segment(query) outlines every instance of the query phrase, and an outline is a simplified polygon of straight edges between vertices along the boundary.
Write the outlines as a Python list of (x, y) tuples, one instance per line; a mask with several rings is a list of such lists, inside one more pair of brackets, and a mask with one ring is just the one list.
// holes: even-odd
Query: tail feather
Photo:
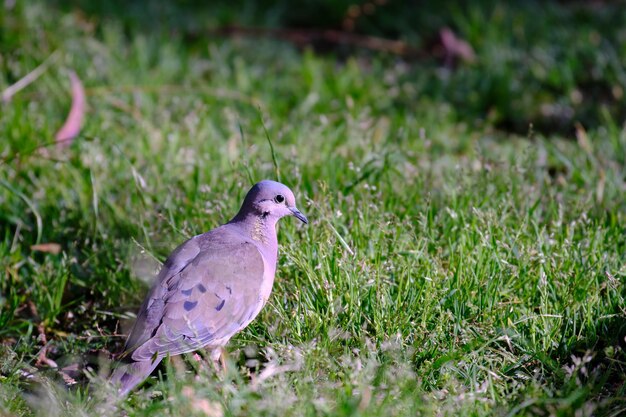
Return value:
[(152, 362), (152, 360), (136, 362), (123, 362), (118, 364), (109, 378), (109, 382), (118, 388), (118, 393), (122, 396), (126, 396), (130, 391), (146, 379), (152, 372), (160, 362), (162, 358), (158, 358)]

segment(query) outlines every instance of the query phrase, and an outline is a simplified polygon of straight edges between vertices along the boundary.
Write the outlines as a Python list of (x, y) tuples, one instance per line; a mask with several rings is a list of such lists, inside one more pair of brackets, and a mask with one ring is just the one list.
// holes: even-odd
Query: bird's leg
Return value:
[(220, 362), (222, 366), (222, 371), (224, 375), (225, 376), (227, 372), (227, 360), (228, 354), (227, 350), (223, 347), (222, 347), (219, 349), (223, 352), (222, 353), (220, 356)]
[(208, 372), (212, 369), (215, 374), (220, 374), (221, 369), (218, 364), (220, 357), (221, 351), (218, 349), (205, 348), (205, 349), (191, 353), (192, 365), (196, 372), (196, 378), (199, 378), (199, 374), (201, 370)]
[(210, 356), (216, 373), (221, 374), (224, 376), (226, 375), (227, 366), (226, 359), (226, 350), (221, 346), (211, 349)]

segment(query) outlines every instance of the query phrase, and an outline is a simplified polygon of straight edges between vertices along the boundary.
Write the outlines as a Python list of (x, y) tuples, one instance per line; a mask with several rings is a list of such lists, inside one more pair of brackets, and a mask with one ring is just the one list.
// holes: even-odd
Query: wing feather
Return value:
[(144, 343), (153, 336), (157, 328), (161, 321), (165, 304), (163, 297), (168, 293), (170, 283), (174, 277), (178, 275), (200, 252), (201, 242), (201, 234), (188, 240), (176, 248), (167, 259), (158, 275), (155, 283), (149, 292), (139, 310), (137, 318), (126, 342), (125, 347), (125, 354), (133, 350), (138, 346)]
[(163, 288), (151, 292), (150, 297), (154, 298), (145, 314), (139, 316), (149, 318), (153, 324), (157, 315), (160, 321), (152, 326), (152, 333), (146, 338), (147, 326), (135, 327), (142, 331), (140, 337), (132, 335), (128, 338), (135, 342), (130, 353), (135, 361), (145, 360), (155, 356), (174, 355), (189, 352), (207, 345), (222, 345), (252, 320), (262, 307), (261, 291), (265, 269), (262, 255), (252, 242), (239, 240), (234, 243), (226, 244), (221, 241), (206, 245), (199, 250), (197, 255), (168, 278), (160, 275), (161, 283), (155, 287)]

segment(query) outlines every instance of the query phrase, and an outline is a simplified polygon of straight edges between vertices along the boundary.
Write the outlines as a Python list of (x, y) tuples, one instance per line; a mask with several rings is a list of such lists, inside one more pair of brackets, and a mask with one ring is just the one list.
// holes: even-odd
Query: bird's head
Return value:
[(289, 215), (296, 217), (304, 223), (308, 223), (308, 218), (297, 209), (294, 194), (288, 187), (281, 183), (269, 180), (263, 180), (254, 185), (250, 190), (246, 196), (240, 212), (253, 213), (263, 218), (269, 217), (276, 220)]

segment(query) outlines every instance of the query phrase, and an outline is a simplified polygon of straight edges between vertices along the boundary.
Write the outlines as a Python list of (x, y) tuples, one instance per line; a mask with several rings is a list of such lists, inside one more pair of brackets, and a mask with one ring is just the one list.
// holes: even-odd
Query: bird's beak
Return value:
[(302, 221), (303, 223), (308, 224), (308, 220), (306, 216), (302, 213), (295, 207), (289, 207), (289, 209), (295, 217)]

